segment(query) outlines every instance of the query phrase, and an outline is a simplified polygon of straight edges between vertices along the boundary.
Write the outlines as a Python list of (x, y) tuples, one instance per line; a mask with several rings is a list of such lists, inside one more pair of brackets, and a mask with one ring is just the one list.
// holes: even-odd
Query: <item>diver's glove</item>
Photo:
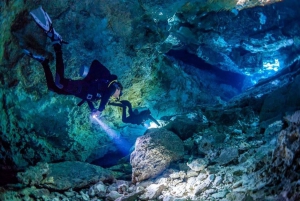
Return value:
[(94, 118), (99, 118), (101, 116), (102, 112), (96, 109), (93, 109), (91, 113), (91, 116)]

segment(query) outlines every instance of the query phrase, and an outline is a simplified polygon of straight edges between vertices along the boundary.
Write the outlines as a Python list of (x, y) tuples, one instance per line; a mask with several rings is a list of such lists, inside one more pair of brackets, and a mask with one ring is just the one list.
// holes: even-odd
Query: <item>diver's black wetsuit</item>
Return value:
[[(60, 78), (60, 84), (64, 86), (61, 88), (57, 87), (54, 81), (52, 73), (49, 66), (48, 61), (42, 62), (43, 68), (45, 73), (47, 85), (48, 89), (59, 94), (69, 95), (73, 95), (87, 102), (92, 112), (95, 108), (92, 102), (102, 99), (98, 109), (101, 113), (105, 109), (105, 105), (107, 104), (110, 97), (115, 91), (117, 89), (114, 87), (108, 87), (109, 83), (109, 80), (100, 79), (88, 81), (83, 79), (84, 80), (76, 80), (66, 79), (64, 76), (64, 65), (62, 55), (61, 44), (53, 44), (56, 56), (56, 72)], [(101, 63), (95, 59), (92, 64)]]
[[(132, 110), (132, 106), (130, 102), (125, 100), (121, 100), (123, 101), (115, 102), (109, 102), (108, 104), (110, 105), (122, 107), (122, 121), (125, 123), (129, 123), (133, 124), (142, 125), (146, 120), (150, 119), (155, 122), (159, 127), (160, 125), (151, 115), (151, 113), (149, 109), (143, 111), (139, 113), (138, 111), (134, 111)], [(127, 116), (127, 108), (128, 106), (128, 110), (129, 116)]]

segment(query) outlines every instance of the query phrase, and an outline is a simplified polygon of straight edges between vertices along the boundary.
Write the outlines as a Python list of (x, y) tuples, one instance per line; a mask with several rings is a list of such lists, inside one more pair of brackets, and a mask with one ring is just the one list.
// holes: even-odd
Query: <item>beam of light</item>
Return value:
[(110, 138), (119, 150), (125, 155), (129, 154), (129, 151), (131, 147), (129, 143), (124, 139), (123, 139), (119, 133), (111, 128), (105, 123), (95, 115), (92, 115), (93, 118), (101, 127)]

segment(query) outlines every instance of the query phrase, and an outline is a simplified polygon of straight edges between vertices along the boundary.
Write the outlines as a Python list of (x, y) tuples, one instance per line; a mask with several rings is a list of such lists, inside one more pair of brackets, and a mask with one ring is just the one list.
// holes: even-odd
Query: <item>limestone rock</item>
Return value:
[(204, 169), (208, 164), (208, 160), (205, 158), (199, 158), (195, 160), (194, 159), (191, 163), (187, 163), (187, 164), (191, 169), (191, 170), (195, 171), (199, 171), (198, 172)]
[(96, 184), (90, 187), (88, 194), (93, 197), (95, 196), (100, 197), (105, 197), (107, 189), (107, 186), (103, 184), (103, 182), (101, 181)]
[(152, 184), (146, 188), (146, 192), (141, 196), (142, 198), (142, 200), (153, 200), (159, 197), (161, 193), (166, 187), (165, 185), (161, 184)]
[(48, 174), (49, 174), (49, 165), (46, 163), (38, 163), (37, 166), (30, 167), (24, 172), (19, 172), (17, 175), (18, 180), (22, 183), (26, 185), (36, 185), (40, 184), (44, 177)]
[(138, 196), (139, 196), (144, 193), (144, 190), (142, 190), (140, 191), (134, 192), (124, 196), (118, 198), (114, 201), (133, 201), (137, 200)]
[(194, 194), (197, 195), (198, 195), (205, 191), (210, 185), (214, 179), (214, 175), (211, 175), (207, 177), (204, 181), (199, 184), (201, 185), (196, 186), (194, 190)]
[(172, 118), (172, 120), (165, 128), (173, 132), (179, 136), (181, 140), (185, 140), (193, 136), (193, 134), (198, 132), (198, 131), (208, 127), (208, 123), (209, 122), (202, 120), (207, 118), (203, 115), (204, 114), (198, 113), (200, 114), (194, 113), (190, 113), (190, 114), (183, 116), (177, 116)]
[(228, 148), (223, 150), (222, 151), (219, 157), (216, 161), (221, 165), (227, 164), (234, 160), (238, 158), (239, 154), (238, 153), (238, 149), (231, 147), (232, 148)]
[[(300, 136), (298, 118), (299, 112), (297, 111), (292, 115), (290, 119), (293, 123), (288, 127), (280, 132), (277, 138), (277, 144), (273, 154), (272, 164), (270, 170), (271, 177), (273, 178), (274, 182), (278, 182), (278, 185), (276, 185), (276, 189), (280, 189), (282, 187), (285, 189), (286, 193), (293, 194), (295, 197), (300, 196), (297, 190), (298, 182), (300, 179), (298, 172), (300, 171), (300, 161), (298, 157), (300, 150)], [(291, 118), (294, 116), (296, 118)]]
[[(28, 184), (39, 185), (40, 187), (47, 188), (54, 190), (66, 190), (71, 189), (81, 188), (93, 183), (100, 181), (112, 179), (112, 172), (104, 169), (98, 166), (92, 165), (87, 163), (66, 161), (67, 162), (44, 164), (39, 164), (35, 167), (31, 167), (24, 173), (19, 173), (19, 178), (24, 184)], [(38, 173), (40, 174), (35, 174), (34, 171)]]
[(195, 140), (196, 146), (197, 144), (198, 153), (203, 154), (203, 153), (206, 154), (210, 153), (214, 144), (214, 140), (212, 138), (206, 137), (200, 137)]
[(300, 122), (300, 111), (298, 111), (294, 112), (292, 115), (288, 115), (285, 117), (284, 118), (287, 122), (292, 123), (299, 124)]
[(112, 201), (113, 201), (122, 196), (122, 194), (121, 194), (116, 191), (110, 191), (106, 196), (107, 200)]
[(155, 177), (159, 174), (169, 166), (170, 162), (175, 161), (179, 159), (183, 156), (184, 152), (183, 143), (178, 136), (171, 132), (164, 129), (151, 129), (142, 136), (138, 138), (135, 145), (135, 149), (132, 153), (130, 158), (130, 162), (132, 166), (132, 181), (135, 183), (146, 179)]
[(32, 197), (36, 200), (43, 199), (41, 198), (46, 197), (50, 195), (50, 191), (47, 189), (40, 189), (33, 186), (29, 188), (26, 188), (23, 190), (21, 192), (22, 197), (26, 198), (24, 199), (29, 199), (31, 197), (32, 199)]

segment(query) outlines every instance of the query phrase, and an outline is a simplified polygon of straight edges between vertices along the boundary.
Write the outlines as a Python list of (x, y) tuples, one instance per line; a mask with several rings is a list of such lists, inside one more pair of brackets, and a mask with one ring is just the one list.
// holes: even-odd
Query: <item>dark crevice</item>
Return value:
[(8, 120), (7, 125), (7, 130), (5, 131), (9, 131), (10, 129), (10, 124), (11, 124), (9, 116), (7, 103), (6, 100), (6, 96), (7, 95), (3, 94), (2, 101), (3, 107), (2, 107), (4, 112), (6, 116), (7, 122)]
[(186, 64), (193, 66), (201, 70), (206, 71), (215, 75), (217, 79), (216, 78), (217, 83), (230, 85), (235, 88), (240, 92), (242, 91), (243, 85), (243, 84), (245, 77), (244, 75), (228, 71), (225, 71), (219, 68), (214, 66), (207, 63), (202, 59), (193, 54), (190, 53), (186, 50), (171, 50), (165, 55), (173, 57), (174, 59), (179, 60)]
[[(7, 184), (15, 183), (19, 182), (17, 180), (16, 174), (17, 176), (17, 170), (13, 161), (9, 153), (11, 145), (7, 142), (0, 140), (0, 146), (6, 151), (1, 153), (2, 157), (3, 156), (1, 160), (0, 161), (0, 186), (3, 186)], [(0, 132), (1, 135), (4, 135), (2, 134), (4, 133)]]
[(110, 152), (105, 155), (101, 158), (93, 161), (91, 164), (97, 165), (102, 167), (104, 168), (108, 168), (118, 164), (120, 160), (124, 158), (125, 156), (129, 154), (129, 152), (127, 153), (125, 153), (121, 151), (116, 151), (118, 152)]

